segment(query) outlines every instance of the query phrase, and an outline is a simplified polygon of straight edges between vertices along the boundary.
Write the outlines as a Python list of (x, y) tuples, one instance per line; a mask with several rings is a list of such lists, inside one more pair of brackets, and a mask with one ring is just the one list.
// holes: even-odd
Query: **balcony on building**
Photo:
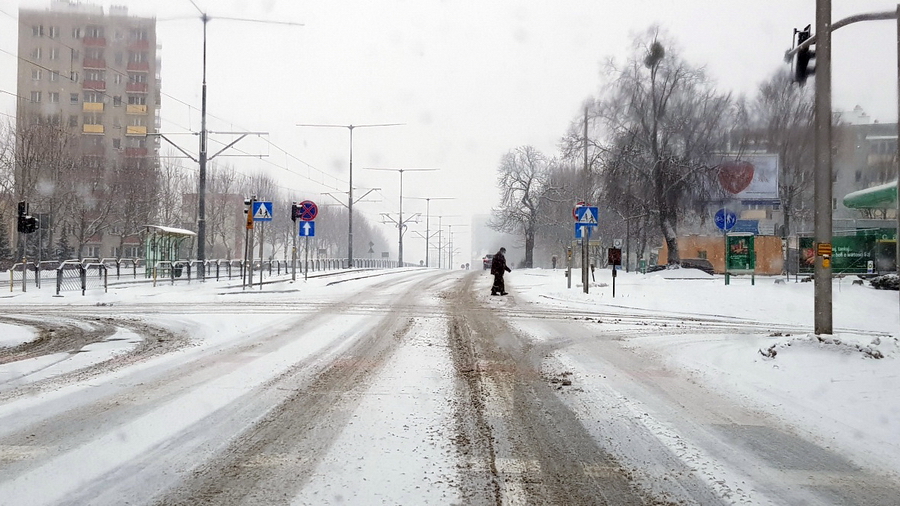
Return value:
[(87, 37), (87, 36), (82, 39), (84, 45), (90, 47), (105, 47), (107, 43), (105, 37)]
[(147, 83), (126, 83), (126, 92), (131, 93), (147, 93), (148, 89)]
[(83, 102), (83, 112), (104, 112), (104, 103), (100, 102)]
[(125, 155), (127, 158), (142, 157), (146, 157), (148, 154), (148, 148), (132, 147), (125, 147)]
[(92, 81), (84, 80), (83, 83), (83, 89), (87, 90), (104, 91), (106, 90), (106, 81)]
[(138, 126), (130, 125), (126, 126), (126, 130), (125, 135), (128, 136), (147, 136), (147, 126)]
[(84, 58), (83, 63), (83, 67), (86, 69), (106, 69), (106, 61), (103, 59), (88, 58)]
[(104, 134), (104, 126), (101, 124), (83, 124), (83, 133), (88, 134)]
[(146, 115), (148, 110), (147, 105), (131, 104), (126, 105), (126, 114), (133, 115)]
[(149, 62), (129, 62), (127, 65), (127, 70), (135, 72), (149, 72), (150, 68)]

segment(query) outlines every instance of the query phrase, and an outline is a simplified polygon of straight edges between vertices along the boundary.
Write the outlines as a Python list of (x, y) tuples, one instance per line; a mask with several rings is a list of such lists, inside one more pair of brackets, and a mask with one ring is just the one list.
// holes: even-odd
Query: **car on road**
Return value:
[[(698, 269), (711, 275), (715, 275), (715, 271), (711, 263), (708, 259), (698, 258), (685, 258), (680, 261), (681, 268), (687, 268)], [(647, 272), (654, 272), (666, 269), (667, 265), (663, 264), (661, 265), (650, 266), (647, 270)]]
[(483, 257), (483, 269), (487, 270), (491, 268), (492, 260), (494, 255), (492, 254), (488, 254)]

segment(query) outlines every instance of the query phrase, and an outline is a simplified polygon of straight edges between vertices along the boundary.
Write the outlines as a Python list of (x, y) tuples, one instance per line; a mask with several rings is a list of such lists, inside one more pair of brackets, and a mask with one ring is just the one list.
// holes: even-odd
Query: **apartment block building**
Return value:
[[(106, 13), (102, 6), (69, 0), (52, 0), (48, 9), (19, 9), (18, 64), (17, 83), (18, 89), (17, 130), (38, 122), (58, 125), (72, 136), (70, 143), (73, 157), (102, 167), (154, 167), (158, 162), (159, 140), (154, 134), (159, 129), (160, 83), (155, 18), (129, 16), (126, 6), (111, 6)], [(84, 257), (135, 256), (139, 250), (130, 239), (127, 251), (123, 251), (123, 241), (113, 236), (120, 227), (113, 216), (107, 227), (93, 236), (82, 252)]]
[(146, 135), (155, 131), (158, 121), (160, 83), (158, 69), (155, 18), (128, 17), (127, 7), (111, 7), (107, 16), (101, 6), (72, 2), (68, 0), (53, 0), (48, 10), (19, 10), (18, 53), (21, 57), (18, 69), (19, 110), (16, 115), (20, 120), (39, 115), (48, 117), (82, 134), (81, 147), (86, 155), (113, 157), (144, 157), (155, 155), (157, 142)]

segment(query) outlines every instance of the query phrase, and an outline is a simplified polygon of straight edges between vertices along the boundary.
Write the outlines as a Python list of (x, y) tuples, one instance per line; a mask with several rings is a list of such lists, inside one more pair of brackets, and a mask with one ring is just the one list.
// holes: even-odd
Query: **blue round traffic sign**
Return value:
[(722, 208), (717, 211), (714, 218), (715, 223), (718, 228), (724, 231), (727, 231), (734, 227), (736, 223), (736, 214), (726, 208)]
[(306, 201), (300, 202), (299, 207), (299, 218), (303, 221), (311, 221), (315, 219), (317, 215), (318, 209), (316, 204), (311, 201)]

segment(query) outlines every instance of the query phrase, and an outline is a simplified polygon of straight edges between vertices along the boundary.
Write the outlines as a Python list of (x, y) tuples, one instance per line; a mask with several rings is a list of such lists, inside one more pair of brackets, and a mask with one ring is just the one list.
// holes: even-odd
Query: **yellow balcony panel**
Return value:
[(126, 126), (126, 136), (147, 136), (147, 126)]
[(147, 105), (130, 105), (132, 104), (126, 106), (126, 114), (147, 114)]
[(104, 134), (104, 125), (88, 124), (83, 124), (83, 133), (90, 134)]
[(83, 102), (83, 112), (103, 112), (104, 108), (104, 103), (100, 102)]

